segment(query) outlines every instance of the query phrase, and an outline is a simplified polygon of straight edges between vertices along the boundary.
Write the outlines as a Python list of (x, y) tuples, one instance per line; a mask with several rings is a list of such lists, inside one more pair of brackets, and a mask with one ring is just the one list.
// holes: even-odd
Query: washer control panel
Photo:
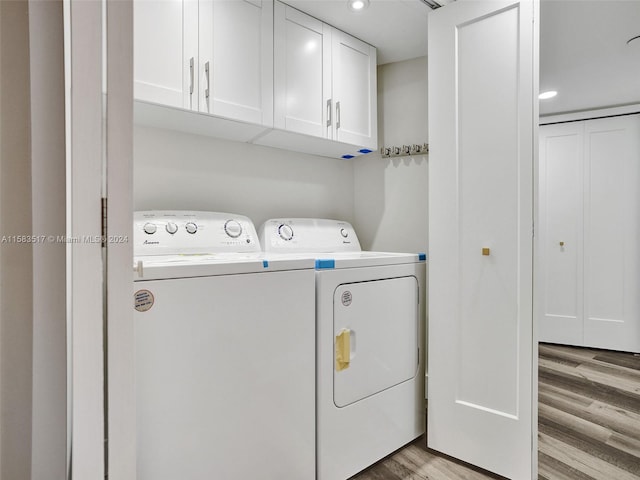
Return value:
[(216, 212), (192, 211), (139, 211), (134, 213), (134, 256), (148, 255), (214, 253), (234, 253), (257, 252), (261, 251), (257, 233), (251, 220), (247, 217), (235, 214)]
[(325, 219), (293, 218), (286, 219), (269, 219), (259, 228), (259, 237), (265, 252), (280, 252), (284, 253), (305, 252), (321, 253), (362, 251), (356, 234), (350, 223), (344, 221)]

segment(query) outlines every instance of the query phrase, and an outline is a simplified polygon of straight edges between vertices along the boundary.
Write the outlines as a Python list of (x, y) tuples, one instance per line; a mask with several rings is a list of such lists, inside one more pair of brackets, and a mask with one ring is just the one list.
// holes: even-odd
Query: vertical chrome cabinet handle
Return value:
[(194, 90), (194, 57), (191, 57), (190, 60), (189, 70), (190, 74), (190, 82), (189, 91), (190, 95), (192, 95)]
[(210, 70), (209, 65), (210, 67), (210, 63), (208, 60), (205, 64), (206, 85), (205, 94), (205, 98), (209, 99), (210, 93)]
[(328, 99), (327, 102), (327, 119), (326, 126), (329, 127), (331, 126), (332, 122), (332, 99)]
[(340, 102), (336, 102), (336, 129), (339, 129), (340, 127)]

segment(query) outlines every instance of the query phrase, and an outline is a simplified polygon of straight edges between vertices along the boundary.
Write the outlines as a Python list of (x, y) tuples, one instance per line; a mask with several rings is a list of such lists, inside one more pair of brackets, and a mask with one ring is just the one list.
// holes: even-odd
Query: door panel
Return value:
[(583, 291), (582, 277), (583, 231), (583, 153), (584, 125), (580, 123), (557, 124), (541, 127), (540, 154), (540, 222), (539, 226), (540, 244), (540, 275), (543, 279), (542, 304), (542, 314), (539, 321), (539, 341), (581, 345), (583, 341), (583, 309), (582, 305)]
[(349, 331), (349, 365), (339, 371), (334, 369), (334, 401), (337, 407), (343, 407), (415, 377), (418, 367), (418, 285), (415, 277), (403, 277), (399, 278), (340, 285), (334, 293), (334, 338), (345, 331)]
[[(270, 125), (273, 121), (273, 2), (268, 0), (249, 1), (245, 0), (200, 0), (200, 96), (201, 100), (200, 110), (217, 115), (259, 124)], [(208, 86), (209, 96), (205, 94)], [(207, 73), (207, 62), (210, 68)]]
[[(189, 59), (194, 56), (197, 60), (197, 29), (193, 30), (192, 25), (197, 25), (197, 3), (191, 0), (175, 1), (140, 0), (134, 2), (134, 97), (139, 100), (177, 107), (190, 108), (189, 81)], [(191, 21), (191, 27), (185, 27)]]
[(377, 109), (376, 54), (375, 48), (334, 28), (332, 34), (333, 96), (335, 116), (334, 127), (334, 139), (342, 142), (368, 146), (373, 149), (377, 149), (377, 119), (375, 113)]
[(330, 68), (330, 62), (325, 63), (326, 50), (330, 50), (330, 28), (318, 20), (279, 2), (275, 3), (275, 29), (274, 42), (275, 82), (274, 127), (320, 137), (326, 136), (327, 111), (324, 90), (331, 86), (324, 83), (324, 70)]
[(429, 95), (430, 155), (429, 196), (429, 287), (429, 373), (428, 446), (509, 478), (531, 478), (534, 466), (532, 421), (533, 377), (533, 240), (533, 163), (537, 86), (534, 74), (535, 2), (492, 1), (486, 2), (459, 1), (430, 13), (429, 25)]
[(594, 120), (585, 122), (585, 161), (588, 175), (585, 179), (585, 324), (584, 340), (586, 345), (619, 350), (640, 351), (640, 307), (638, 297), (640, 286), (640, 258), (638, 245), (640, 245), (640, 196), (638, 192), (640, 181), (640, 115)]

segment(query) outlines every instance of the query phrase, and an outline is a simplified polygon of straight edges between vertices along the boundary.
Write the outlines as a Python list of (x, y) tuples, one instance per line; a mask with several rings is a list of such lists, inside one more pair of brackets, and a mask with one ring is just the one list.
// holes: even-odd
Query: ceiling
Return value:
[[(540, 115), (636, 103), (640, 103), (640, 39), (626, 45), (627, 40), (640, 34), (640, 0), (541, 0), (540, 63), (540, 90), (554, 89), (560, 93), (553, 99), (540, 102)], [(427, 55), (427, 17), (431, 9), (420, 0), (370, 0), (370, 7), (361, 12), (351, 12), (347, 6), (347, 0), (284, 0), (288, 4), (376, 46), (378, 50), (378, 65)]]
[(640, 34), (640, 0), (543, 0), (541, 4), (540, 63), (540, 91), (557, 90), (558, 96), (549, 100), (540, 101), (540, 115), (622, 105), (640, 102), (640, 38), (627, 45), (629, 39)]
[(431, 9), (420, 0), (371, 0), (368, 8), (359, 12), (353, 12), (348, 7), (347, 0), (284, 0), (284, 2), (348, 33), (376, 47), (378, 64), (382, 64), (404, 60), (426, 55), (427, 51), (427, 16)]

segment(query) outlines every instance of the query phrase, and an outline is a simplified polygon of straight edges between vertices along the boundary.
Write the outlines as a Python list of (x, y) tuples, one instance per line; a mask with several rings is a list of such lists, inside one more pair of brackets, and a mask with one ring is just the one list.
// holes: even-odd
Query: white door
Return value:
[(199, 69), (200, 111), (234, 119), (269, 126), (273, 125), (273, 2), (269, 0), (200, 0), (199, 5)]
[(280, 2), (275, 2), (274, 21), (274, 84), (275, 88), (274, 105), (274, 127), (320, 137), (327, 137), (327, 128), (331, 122), (331, 27), (316, 19)]
[(198, 7), (197, 0), (168, 1), (150, 0), (135, 0), (134, 5), (134, 97), (138, 100), (182, 108), (197, 109), (197, 91), (196, 78), (198, 54)]
[(584, 128), (583, 122), (572, 122), (563, 124), (543, 126), (540, 130), (539, 166), (540, 185), (539, 196), (540, 221), (538, 231), (541, 246), (539, 256), (542, 301), (538, 327), (539, 341), (568, 344), (583, 345), (584, 339), (583, 314), (583, 261), (583, 158)]
[(638, 186), (640, 182), (640, 115), (592, 120), (585, 122), (585, 205), (584, 308), (585, 312), (584, 331), (585, 346), (640, 352), (640, 257), (639, 253), (640, 237), (640, 196)]
[(366, 146), (373, 150), (377, 150), (377, 102), (376, 49), (361, 41), (334, 28), (332, 34), (332, 75), (333, 79), (332, 88), (334, 108), (333, 139), (346, 143)]
[(542, 305), (539, 328), (541, 341), (626, 351), (640, 351), (640, 302), (636, 293), (640, 287), (639, 229), (640, 203), (637, 186), (640, 181), (640, 116), (636, 115), (542, 126), (541, 130), (540, 153), (540, 273), (542, 289)]
[(461, 1), (432, 12), (429, 19), (429, 118), (431, 151), (429, 161), (429, 370), (428, 447), (513, 479), (533, 479), (536, 467), (533, 390), (534, 374), (533, 301), (533, 163), (537, 131), (537, 3), (526, 1)]

